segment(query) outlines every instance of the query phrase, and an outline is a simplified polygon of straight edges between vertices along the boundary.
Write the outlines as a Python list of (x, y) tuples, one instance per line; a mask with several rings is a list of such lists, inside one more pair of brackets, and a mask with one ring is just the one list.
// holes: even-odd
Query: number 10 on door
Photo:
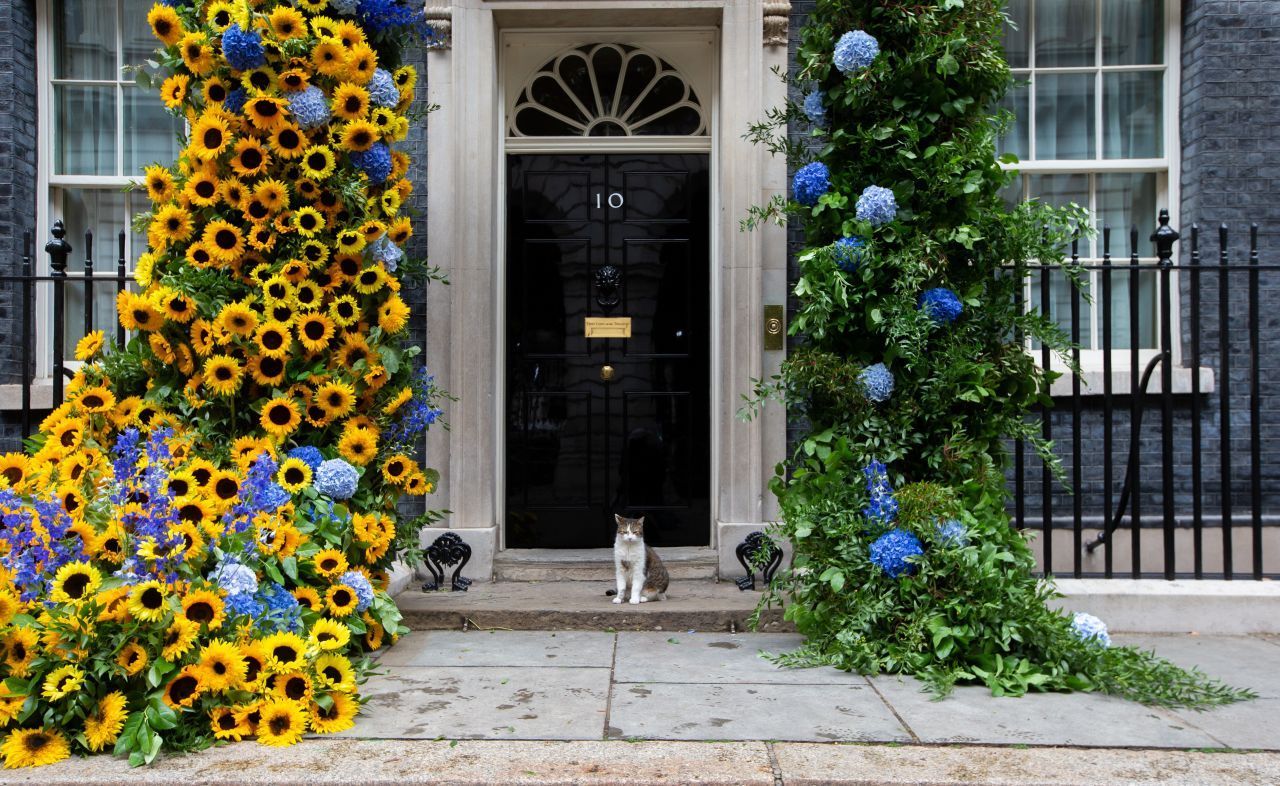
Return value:
[[(607, 203), (609, 207), (614, 209), (622, 207), (624, 203), (624, 198), (622, 194), (618, 192), (613, 192), (607, 196)], [(602, 208), (602, 194), (596, 193), (596, 209)]]

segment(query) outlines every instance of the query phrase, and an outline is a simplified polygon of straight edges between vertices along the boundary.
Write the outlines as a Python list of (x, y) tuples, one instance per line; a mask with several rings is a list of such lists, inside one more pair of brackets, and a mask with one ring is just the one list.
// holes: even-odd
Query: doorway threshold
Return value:
[[(614, 581), (614, 557), (612, 548), (596, 549), (509, 549), (499, 552), (494, 558), (494, 577), (496, 581)], [(718, 555), (715, 549), (708, 547), (655, 548), (673, 580), (715, 580), (717, 576)]]

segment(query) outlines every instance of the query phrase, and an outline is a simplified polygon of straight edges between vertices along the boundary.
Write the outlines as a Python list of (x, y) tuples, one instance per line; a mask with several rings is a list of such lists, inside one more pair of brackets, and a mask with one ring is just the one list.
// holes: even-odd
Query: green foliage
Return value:
[[(917, 674), (941, 695), (958, 682), (982, 682), (998, 695), (1019, 695), (1031, 690), (1101, 690), (1155, 703), (1202, 706), (1250, 696), (1136, 650), (1082, 642), (1072, 634), (1069, 617), (1048, 607), (1054, 587), (1035, 578), (1036, 561), (1022, 534), (1008, 526), (1005, 440), (1024, 438), (1055, 466), (1048, 446), (1031, 433), (1027, 413), (1037, 405), (1050, 406), (1047, 390), (1055, 374), (1037, 366), (1025, 344), (1034, 339), (1062, 356), (1069, 342), (1051, 320), (1024, 309), (1019, 295), (1034, 260), (1058, 260), (1073, 234), (1089, 232), (1088, 214), (1078, 206), (1056, 209), (1034, 203), (1008, 208), (999, 193), (1016, 176), (1000, 167), (994, 138), (1007, 119), (990, 113), (1012, 80), (1000, 44), (1004, 20), (1002, 0), (947, 0), (931, 3), (890, 0), (820, 0), (803, 32), (798, 55), (798, 87), (821, 91), (827, 120), (813, 132), (818, 158), (829, 167), (831, 188), (811, 209), (790, 201), (786, 208), (803, 219), (807, 248), (798, 256), (797, 307), (790, 329), (804, 340), (774, 379), (758, 381), (743, 410), (749, 418), (770, 400), (781, 400), (808, 426), (790, 462), (780, 467), (771, 487), (781, 500), (783, 522), (774, 533), (795, 543), (795, 566), (779, 574), (767, 602), (790, 596), (786, 614), (809, 639), (804, 648), (779, 659), (789, 665), (827, 664), (868, 673), (887, 671)], [(869, 545), (892, 525), (914, 534), (925, 547), (914, 572), (896, 580), (869, 561)], [(900, 508), (896, 524), (886, 525), (862, 515), (868, 498), (861, 469), (874, 458), (888, 464)], [(805, 164), (807, 152), (783, 138), (789, 123), (805, 118), (801, 107), (789, 103), (752, 127), (748, 137)], [(862, 29), (877, 38), (881, 53), (869, 67), (846, 75), (832, 65), (833, 45), (845, 32)], [(855, 205), (864, 188), (874, 185), (893, 190), (898, 206), (896, 220), (878, 227), (857, 219)], [(939, 325), (917, 307), (921, 293), (939, 286), (954, 291), (964, 311), (954, 324)], [(895, 392), (882, 404), (869, 400), (857, 378), (864, 368), (883, 362), (894, 374)], [(846, 236), (860, 237), (866, 245), (856, 267), (838, 266), (832, 243)], [(939, 539), (938, 523), (960, 521), (967, 533), (967, 546)], [(772, 203), (749, 214), (747, 228), (777, 215), (778, 205)]]

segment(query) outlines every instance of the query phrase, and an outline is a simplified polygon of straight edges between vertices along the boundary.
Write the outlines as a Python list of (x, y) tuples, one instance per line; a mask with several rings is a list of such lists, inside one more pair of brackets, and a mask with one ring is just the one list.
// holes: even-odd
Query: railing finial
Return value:
[(72, 251), (72, 246), (65, 240), (66, 230), (64, 222), (60, 219), (55, 221), (51, 229), (52, 239), (45, 245), (45, 252), (49, 255), (51, 267), (56, 274), (64, 273), (67, 265), (67, 259)]
[(1179, 239), (1180, 234), (1169, 225), (1170, 215), (1168, 209), (1161, 209), (1158, 217), (1159, 225), (1155, 232), (1151, 235), (1150, 239), (1156, 246), (1157, 255), (1161, 265), (1170, 265), (1173, 252), (1174, 243)]

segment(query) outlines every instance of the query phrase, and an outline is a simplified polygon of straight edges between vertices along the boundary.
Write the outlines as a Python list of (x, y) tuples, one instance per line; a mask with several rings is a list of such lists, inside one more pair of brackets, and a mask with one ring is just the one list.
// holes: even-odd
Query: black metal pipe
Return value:
[[(1111, 228), (1103, 226), (1103, 264), (1101, 274), (1103, 370), (1103, 414), (1104, 422), (1103, 445), (1104, 461), (1103, 478), (1104, 516), (1103, 533), (1113, 532), (1116, 522), (1110, 515), (1113, 508), (1113, 444), (1114, 440), (1113, 371), (1112, 345), (1113, 341), (1112, 260), (1110, 249), (1111, 243)], [(1104, 555), (1104, 575), (1110, 579), (1113, 574), (1113, 549), (1108, 535)]]
[(87, 335), (94, 330), (94, 321), (93, 278), (94, 272), (93, 249), (93, 232), (89, 230), (85, 232), (86, 252), (84, 263), (84, 334)]
[(1142, 400), (1142, 392), (1139, 381), (1140, 311), (1140, 284), (1139, 259), (1137, 250), (1138, 234), (1136, 226), (1130, 227), (1129, 307), (1129, 341), (1131, 384), (1130, 419), (1130, 454), (1126, 485), (1130, 492), (1131, 506), (1131, 578), (1141, 578), (1141, 472), (1140, 427)]
[(1189, 269), (1190, 273), (1188, 330), (1190, 342), (1191, 382), (1191, 444), (1193, 555), (1195, 579), (1203, 579), (1203, 519), (1201, 433), (1200, 366), (1201, 362), (1200, 333), (1201, 317), (1199, 229), (1194, 223), (1191, 227)]
[(1261, 477), (1261, 391), (1260, 332), (1258, 252), (1258, 225), (1254, 223), (1250, 225), (1249, 248), (1249, 337), (1251, 372), (1250, 401), (1251, 507), (1252, 561), (1253, 578), (1260, 581), (1263, 577), (1263, 547)]
[(1173, 398), (1173, 359), (1171, 274), (1173, 247), (1179, 236), (1169, 224), (1169, 211), (1163, 208), (1159, 214), (1159, 226), (1149, 239), (1155, 244), (1158, 259), (1160, 352), (1162, 361), (1161, 421), (1162, 489), (1162, 519), (1164, 578), (1172, 581), (1176, 576), (1174, 487)]
[[(1053, 503), (1052, 496), (1054, 480), (1049, 462), (1042, 462), (1041, 482), (1042, 514), (1041, 534), (1043, 545), (1044, 574), (1049, 575), (1053, 573), (1053, 544), (1052, 515)], [(1051, 314), (1051, 305), (1049, 271), (1042, 269), (1040, 277), (1040, 303), (1041, 313), (1047, 317)], [(1041, 435), (1046, 443), (1051, 442), (1053, 433), (1051, 414), (1046, 406), (1042, 406)], [(1041, 365), (1046, 373), (1051, 369), (1051, 352), (1048, 343), (1041, 341)], [(1044, 394), (1048, 398), (1050, 383), (1046, 375)]]
[(1229, 339), (1230, 329), (1230, 299), (1228, 275), (1228, 227), (1223, 223), (1219, 229), (1219, 315), (1220, 387), (1220, 448), (1221, 490), (1221, 532), (1223, 551), (1223, 576), (1229, 580), (1233, 578), (1232, 509), (1231, 489), (1232, 485), (1231, 417), (1230, 380), (1231, 358)]
[[(1083, 533), (1082, 482), (1082, 443), (1081, 436), (1082, 404), (1080, 372), (1072, 370), (1072, 410), (1071, 414), (1072, 432), (1071, 440), (1072, 450), (1072, 497), (1073, 547), (1073, 576), (1079, 578), (1083, 571), (1082, 556)], [(1081, 299), (1077, 278), (1071, 278), (1071, 296), (1070, 303), (1071, 325), (1070, 336), (1072, 347), (1071, 354), (1075, 369), (1080, 369), (1081, 351), (1080, 311)], [(1079, 263), (1079, 237), (1072, 239), (1071, 250), (1073, 266)]]
[(24, 440), (32, 433), (32, 413), (31, 390), (34, 373), (32, 365), (33, 321), (33, 282), (27, 278), (33, 274), (33, 238), (30, 230), (23, 233), (23, 254), (21, 264), (21, 269), (24, 279), (21, 283), (22, 320), (21, 377), (22, 435)]

